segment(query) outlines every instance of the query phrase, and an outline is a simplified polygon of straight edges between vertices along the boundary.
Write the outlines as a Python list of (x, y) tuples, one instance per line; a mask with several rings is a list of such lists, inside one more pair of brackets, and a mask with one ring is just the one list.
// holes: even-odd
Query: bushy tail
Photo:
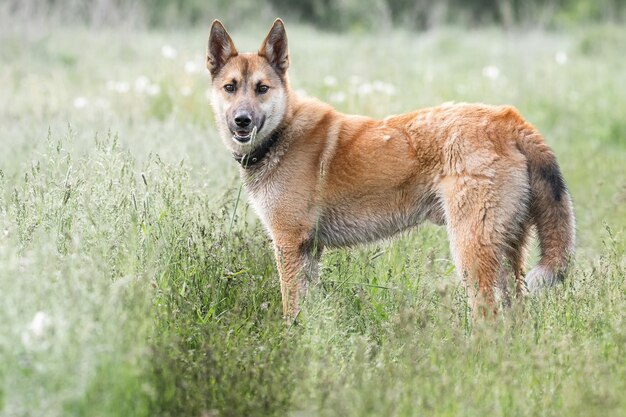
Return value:
[(518, 145), (520, 150), (527, 158), (531, 192), (531, 204), (530, 211), (532, 220), (536, 227), (540, 244), (541, 258), (539, 263), (526, 275), (526, 286), (531, 293), (544, 286), (550, 286), (562, 280), (574, 253), (575, 243), (575, 223), (572, 202), (554, 154), (544, 141), (540, 134), (533, 130), (519, 140)]

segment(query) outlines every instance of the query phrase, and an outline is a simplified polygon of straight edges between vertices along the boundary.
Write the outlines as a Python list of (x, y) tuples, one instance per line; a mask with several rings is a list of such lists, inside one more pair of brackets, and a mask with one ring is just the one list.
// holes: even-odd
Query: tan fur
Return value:
[[(419, 110), (378, 121), (366, 117), (341, 114), (328, 105), (313, 99), (301, 99), (289, 87), (286, 70), (288, 65), (287, 42), (282, 21), (276, 20), (258, 54), (233, 54), (218, 62), (222, 45), (234, 45), (219, 22), (214, 22), (209, 43), (208, 64), (213, 76), (213, 102), (217, 123), (226, 145), (235, 153), (247, 152), (263, 144), (277, 128), (281, 136), (261, 164), (242, 169), (242, 175), (252, 203), (274, 242), (285, 316), (295, 317), (309, 282), (316, 277), (317, 262), (324, 247), (338, 247), (373, 241), (393, 235), (427, 220), (446, 225), (457, 270), (465, 282), (473, 311), (484, 313), (495, 309), (494, 289), (505, 288), (507, 266), (516, 277), (518, 295), (525, 291), (524, 278), (525, 250), (531, 226), (537, 225), (542, 252), (541, 264), (531, 272), (530, 289), (554, 282), (564, 273), (574, 248), (574, 221), (570, 197), (564, 186), (554, 156), (538, 132), (511, 107), (476, 104), (453, 104)], [(252, 144), (242, 145), (233, 140), (231, 114), (242, 104), (264, 114), (266, 123)], [(224, 91), (224, 84), (233, 81), (251, 86), (260, 80), (271, 87), (267, 94), (259, 95), (251, 88), (231, 93)]]

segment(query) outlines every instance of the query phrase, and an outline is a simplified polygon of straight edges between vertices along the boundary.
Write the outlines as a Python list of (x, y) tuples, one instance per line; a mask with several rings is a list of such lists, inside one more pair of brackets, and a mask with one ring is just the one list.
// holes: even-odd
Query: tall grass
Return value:
[[(289, 26), (293, 87), (334, 103), (340, 110), (379, 117), (449, 100), (515, 104), (543, 133), (555, 150), (576, 203), (579, 243), (577, 260), (564, 285), (530, 298), (486, 322), (472, 322), (449, 255), (445, 230), (432, 226), (363, 248), (332, 251), (324, 255), (320, 284), (311, 289), (298, 326), (283, 326), (278, 280), (267, 236), (246, 203), (235, 209), (239, 184), (236, 168), (217, 137), (206, 95), (209, 81), (201, 65), (206, 32), (94, 33), (70, 29), (28, 38), (5, 33), (0, 40), (0, 126), (0, 291), (3, 301), (0, 311), (0, 411), (6, 416), (155, 416), (240, 416), (244, 415), (337, 416), (489, 415), (516, 416), (622, 416), (626, 411), (626, 322), (626, 245), (623, 232), (626, 225), (626, 130), (622, 114), (626, 98), (618, 86), (626, 83), (623, 57), (626, 34), (621, 28), (599, 27), (559, 34), (531, 33), (515, 37), (496, 31), (458, 32), (453, 29), (416, 36), (398, 31), (387, 36), (329, 35)], [(263, 33), (233, 33), (240, 50), (257, 48)]]

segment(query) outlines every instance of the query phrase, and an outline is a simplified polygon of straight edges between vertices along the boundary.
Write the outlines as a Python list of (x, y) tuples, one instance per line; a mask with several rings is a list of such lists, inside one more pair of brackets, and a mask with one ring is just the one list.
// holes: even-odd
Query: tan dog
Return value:
[[(495, 107), (479, 104), (451, 104), (388, 117), (380, 121), (361, 116), (341, 114), (328, 105), (313, 99), (301, 99), (290, 89), (287, 73), (289, 62), (286, 32), (282, 20), (274, 22), (258, 53), (239, 53), (222, 24), (217, 20), (213, 22), (208, 43), (207, 65), (212, 77), (212, 101), (218, 128), (225, 143), (241, 166), (241, 174), (252, 203), (273, 241), (280, 278), (284, 315), (295, 318), (309, 282), (316, 277), (317, 264), (323, 248), (347, 246), (387, 238), (427, 220), (447, 227), (457, 271), (464, 280), (473, 312), (495, 311), (494, 289), (506, 287), (507, 268), (514, 272), (518, 294), (561, 280), (574, 250), (575, 233), (572, 203), (554, 155), (539, 133), (510, 106)], [(532, 225), (537, 229), (541, 251), (541, 262), (524, 278), (525, 249)]]

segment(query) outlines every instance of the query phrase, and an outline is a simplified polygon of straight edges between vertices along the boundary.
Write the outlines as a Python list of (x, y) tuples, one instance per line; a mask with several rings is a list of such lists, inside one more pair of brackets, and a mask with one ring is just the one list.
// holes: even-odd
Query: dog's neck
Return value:
[(282, 129), (278, 128), (269, 136), (271, 137), (267, 140), (260, 146), (248, 153), (241, 153), (233, 152), (233, 157), (242, 167), (242, 168), (246, 169), (258, 164), (267, 156), (270, 151), (276, 144), (281, 137)]

